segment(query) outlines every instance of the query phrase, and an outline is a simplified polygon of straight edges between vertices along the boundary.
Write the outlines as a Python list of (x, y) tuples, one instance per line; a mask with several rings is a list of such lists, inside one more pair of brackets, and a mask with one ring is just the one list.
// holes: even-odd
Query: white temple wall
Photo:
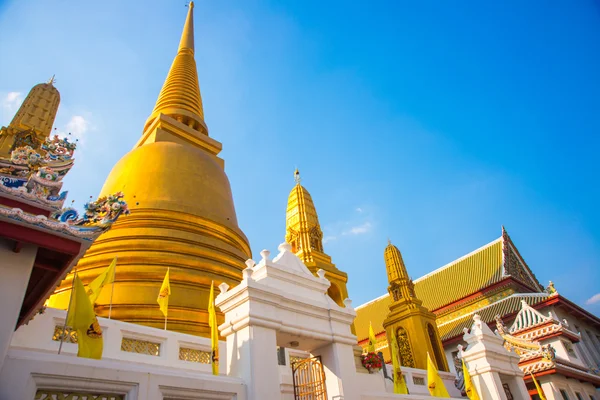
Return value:
[(3, 367), (3, 362), (9, 347), (20, 312), (33, 266), (37, 253), (37, 246), (29, 244), (24, 244), (18, 253), (13, 251), (14, 244), (5, 239), (0, 239), (0, 290), (2, 301), (2, 307), (0, 307), (0, 345), (0, 372)]
[(548, 400), (564, 400), (560, 390), (564, 390), (569, 399), (578, 400), (576, 394), (579, 393), (584, 400), (592, 399), (590, 396), (594, 396), (595, 400), (599, 398), (600, 391), (596, 390), (593, 385), (587, 383), (583, 383), (578, 380), (567, 378), (561, 375), (548, 375), (540, 377), (538, 381)]
[(558, 320), (563, 322), (566, 321), (569, 329), (577, 333), (581, 333), (582, 339), (579, 343), (575, 343), (574, 346), (579, 359), (590, 368), (600, 368), (600, 340), (597, 338), (600, 337), (600, 330), (592, 327), (585, 321), (565, 312), (561, 309), (554, 307), (549, 307), (542, 310), (543, 313), (552, 312)]
[(81, 393), (100, 394), (123, 394), (127, 400), (159, 400), (170, 397), (179, 398), (225, 399), (246, 400), (246, 389), (242, 380), (233, 378), (189, 371), (184, 371), (149, 365), (139, 365), (129, 362), (106, 360), (92, 360), (63, 355), (49, 354), (26, 350), (10, 350), (5, 362), (5, 367), (0, 377), (0, 399), (11, 400), (34, 399), (37, 391), (49, 390), (66, 393), (73, 391)]

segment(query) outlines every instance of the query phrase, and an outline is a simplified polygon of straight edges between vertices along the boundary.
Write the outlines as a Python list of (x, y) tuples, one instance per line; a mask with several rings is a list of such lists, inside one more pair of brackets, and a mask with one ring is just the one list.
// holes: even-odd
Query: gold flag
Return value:
[(431, 359), (428, 352), (427, 355), (427, 374), (428, 388), (431, 396), (446, 398), (450, 398), (450, 397), (438, 372), (437, 368)]
[(392, 349), (392, 360), (393, 370), (394, 392), (396, 394), (409, 394), (408, 389), (401, 370), (399, 351), (399, 348), (395, 334), (392, 333), (391, 343)]
[(167, 317), (168, 313), (168, 300), (171, 293), (169, 278), (169, 269), (168, 269), (165, 276), (158, 296), (157, 301), (164, 316)]
[(468, 369), (463, 359), (462, 364), (463, 372), (463, 376), (465, 387), (465, 391), (467, 395), (470, 400), (480, 400), (480, 398), (476, 390), (475, 385), (473, 385)]
[(530, 373), (537, 390), (538, 395), (540, 399), (541, 400), (546, 400), (545, 394), (539, 385), (537, 381), (532, 373)]
[(218, 375), (219, 363), (219, 348), (218, 333), (216, 313), (214, 299), (214, 280), (211, 284), (208, 307), (209, 315), (209, 324), (211, 331), (211, 357), (212, 371), (213, 375)]
[(86, 358), (101, 359), (103, 350), (103, 342), (102, 331), (99, 325), (98, 321), (83, 284), (76, 274), (73, 283), (73, 287), (67, 320), (67, 325), (77, 331), (78, 351), (77, 356)]
[(107, 269), (102, 273), (87, 286), (87, 293), (89, 297), (92, 306), (96, 301), (102, 289), (105, 285), (113, 282), (114, 280), (117, 258), (115, 257)]
[(367, 349), (367, 352), (373, 352), (374, 354), (375, 350), (376, 339), (372, 326), (370, 321), (369, 330), (369, 341)]

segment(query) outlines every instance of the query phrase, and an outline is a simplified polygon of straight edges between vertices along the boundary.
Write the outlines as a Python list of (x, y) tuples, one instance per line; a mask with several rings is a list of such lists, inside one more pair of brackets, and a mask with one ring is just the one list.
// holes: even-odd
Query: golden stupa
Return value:
[[(118, 257), (111, 313), (111, 318), (160, 328), (164, 328), (164, 317), (157, 304), (159, 289), (168, 268), (170, 272), (171, 295), (169, 301), (167, 329), (209, 337), (207, 306), (211, 280), (218, 284), (226, 282), (233, 287), (240, 282), (245, 261), (252, 256), (248, 241), (238, 225), (229, 182), (224, 170), (224, 161), (217, 156), (222, 148), (221, 143), (209, 137), (205, 122), (194, 54), (193, 19), (193, 1), (189, 8), (178, 51), (152, 112), (145, 125), (141, 139), (113, 168), (101, 191), (100, 196), (122, 191), (131, 209), (131, 215), (121, 219), (94, 243), (77, 265), (77, 272), (86, 285), (106, 268), (114, 257)], [(51, 300), (50, 305), (65, 308), (72, 281), (71, 274), (60, 286)], [(108, 316), (111, 290), (103, 290), (96, 303), (96, 312), (101, 316)]]

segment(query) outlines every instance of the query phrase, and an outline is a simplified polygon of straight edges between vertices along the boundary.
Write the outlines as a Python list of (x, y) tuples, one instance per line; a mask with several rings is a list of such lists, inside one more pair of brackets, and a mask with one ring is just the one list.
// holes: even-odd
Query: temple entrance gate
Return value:
[(296, 361), (291, 365), (293, 378), (294, 396), (295, 400), (327, 400), (325, 381), (325, 375), (320, 355), (313, 357)]
[(225, 322), (219, 326), (220, 334), (227, 339), (227, 371), (229, 376), (242, 378), (247, 384), (247, 400), (261, 400), (282, 398), (282, 386), (280, 368), (276, 351), (277, 346), (292, 348), (309, 353), (312, 357), (292, 365), (292, 382), (286, 381), (286, 399), (321, 400), (332, 398), (350, 400), (359, 400), (361, 396), (356, 385), (356, 367), (353, 348), (357, 340), (350, 330), (356, 314), (349, 299), (344, 300), (344, 307), (340, 306), (326, 294), (332, 282), (325, 278), (325, 271), (321, 269), (314, 275), (291, 250), (291, 245), (284, 243), (279, 246), (279, 254), (271, 261), (268, 249), (261, 252), (262, 260), (257, 264), (252, 260), (246, 261), (247, 268), (242, 271), (242, 281), (232, 289), (225, 283), (219, 285), (221, 292), (214, 301), (225, 315)]

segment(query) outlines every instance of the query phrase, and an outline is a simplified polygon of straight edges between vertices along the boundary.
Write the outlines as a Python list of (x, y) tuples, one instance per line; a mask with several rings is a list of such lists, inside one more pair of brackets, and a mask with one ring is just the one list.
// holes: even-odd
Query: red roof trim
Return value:
[(81, 243), (61, 237), (51, 233), (38, 230), (25, 226), (4, 221), (0, 221), (0, 230), (2, 236), (14, 240), (29, 243), (55, 251), (66, 254), (75, 255), (79, 253), (81, 247)]
[(25, 212), (30, 213), (36, 215), (43, 215), (49, 217), (51, 211), (44, 209), (40, 208), (15, 200), (6, 197), (0, 196), (0, 204), (12, 208), (18, 208)]

